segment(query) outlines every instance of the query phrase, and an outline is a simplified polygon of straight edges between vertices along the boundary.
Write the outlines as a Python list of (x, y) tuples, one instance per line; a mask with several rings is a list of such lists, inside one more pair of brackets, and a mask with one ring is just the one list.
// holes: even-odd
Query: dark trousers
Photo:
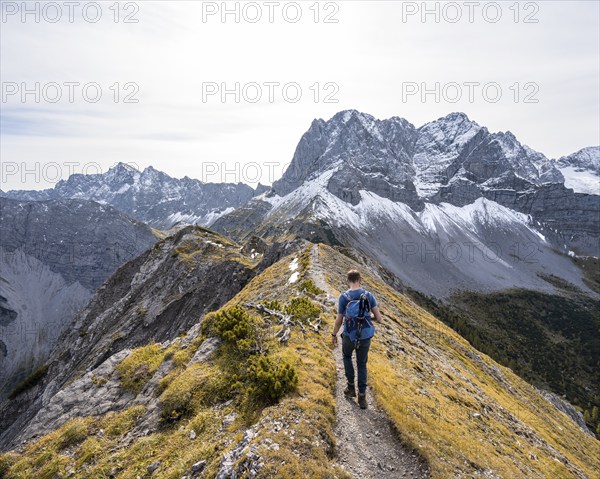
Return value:
[(358, 383), (358, 390), (360, 394), (364, 394), (366, 392), (367, 382), (367, 362), (371, 339), (360, 340), (360, 344), (357, 350), (355, 347), (355, 343), (350, 340), (348, 336), (344, 335), (342, 337), (342, 347), (343, 361), (345, 370), (345, 374), (349, 385), (354, 386), (355, 374), (352, 358), (353, 351), (356, 351), (356, 356)]

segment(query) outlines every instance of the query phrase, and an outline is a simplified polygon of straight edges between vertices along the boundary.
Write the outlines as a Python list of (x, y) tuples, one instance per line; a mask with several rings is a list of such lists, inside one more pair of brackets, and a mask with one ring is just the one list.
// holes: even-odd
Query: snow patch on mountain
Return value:
[(268, 196), (270, 193), (264, 193), (256, 198), (269, 203), (274, 207), (269, 214), (284, 208), (288, 212), (292, 211), (297, 213), (315, 197), (320, 195), (335, 196), (327, 191), (327, 185), (333, 174), (337, 172), (341, 165), (341, 161), (334, 163), (331, 168), (321, 173), (307, 181), (303, 182), (301, 186), (297, 188), (290, 193), (283, 196), (276, 195)]
[(568, 167), (559, 168), (565, 179), (565, 187), (573, 189), (577, 193), (582, 193), (594, 195), (600, 195), (600, 177), (591, 171), (572, 166), (566, 166)]
[(221, 217), (234, 211), (236, 209), (233, 207), (229, 207), (221, 211), (215, 210), (208, 213), (204, 216), (200, 224), (204, 226), (208, 226), (212, 225), (215, 221)]
[(562, 157), (555, 163), (565, 179), (565, 186), (572, 189), (577, 193), (583, 193), (596, 195), (600, 195), (600, 147), (590, 147), (582, 149), (571, 155)]
[(356, 205), (352, 205), (328, 191), (327, 184), (332, 175), (339, 169), (340, 165), (322, 173), (312, 180), (305, 183), (287, 195), (282, 197), (276, 195), (270, 196), (263, 195), (257, 199), (269, 202), (273, 207), (268, 213), (269, 217), (292, 219), (308, 205), (312, 205), (312, 213), (315, 218), (325, 220), (337, 227), (346, 226), (370, 231), (382, 222), (399, 223), (423, 235), (441, 235), (450, 236), (458, 229), (476, 239), (483, 227), (509, 231), (515, 224), (522, 225), (546, 243), (544, 236), (533, 227), (531, 219), (528, 215), (517, 212), (485, 198), (478, 198), (472, 203), (461, 207), (446, 203), (435, 204), (426, 202), (424, 210), (418, 213), (405, 204), (382, 197), (371, 191), (360, 189), (361, 201)]

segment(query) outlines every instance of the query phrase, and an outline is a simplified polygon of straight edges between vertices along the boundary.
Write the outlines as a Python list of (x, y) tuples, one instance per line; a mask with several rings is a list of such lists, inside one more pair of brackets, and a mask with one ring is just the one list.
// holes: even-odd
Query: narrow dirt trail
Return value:
[[(340, 344), (334, 350), (337, 372), (336, 397), (336, 423), (335, 432), (337, 440), (337, 452), (339, 465), (353, 477), (363, 479), (393, 479), (404, 478), (425, 479), (429, 477), (425, 467), (416, 455), (402, 446), (391, 423), (385, 414), (377, 405), (368, 388), (367, 399), (369, 406), (365, 411), (360, 409), (355, 398), (346, 398), (343, 393), (346, 383)], [(318, 259), (318, 246), (314, 245), (311, 252), (311, 276), (317, 286), (336, 298), (339, 292), (332, 290), (324, 279), (324, 270)]]

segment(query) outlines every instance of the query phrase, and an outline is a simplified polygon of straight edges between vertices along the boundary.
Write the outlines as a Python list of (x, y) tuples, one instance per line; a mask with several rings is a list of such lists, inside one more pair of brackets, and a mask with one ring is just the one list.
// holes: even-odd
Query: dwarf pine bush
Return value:
[(287, 393), (295, 389), (298, 383), (298, 375), (293, 365), (282, 357), (272, 358), (268, 356), (260, 355), (255, 355), (250, 358), (248, 362), (248, 379), (249, 385), (247, 391), (249, 396), (261, 401), (270, 402), (276, 402)]
[(285, 307), (285, 312), (290, 315), (296, 320), (303, 322), (305, 322), (310, 319), (314, 319), (320, 317), (321, 309), (317, 306), (306, 296), (301, 296), (291, 300), (291, 302)]
[(315, 296), (326, 293), (325, 292), (325, 291), (317, 287), (312, 279), (309, 279), (311, 278), (305, 280), (300, 284), (300, 288), (301, 292), (303, 289), (307, 293), (313, 296)]

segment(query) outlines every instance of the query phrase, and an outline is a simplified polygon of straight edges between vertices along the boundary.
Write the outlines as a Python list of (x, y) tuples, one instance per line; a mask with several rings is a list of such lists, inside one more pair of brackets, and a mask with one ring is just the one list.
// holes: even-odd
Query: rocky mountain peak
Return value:
[[(491, 133), (488, 129), (471, 120), (464, 112), (453, 112), (417, 128), (405, 119), (397, 117), (381, 120), (356, 110), (346, 110), (335, 114), (329, 121), (315, 120), (300, 141), (290, 166), (281, 179), (273, 184), (273, 193), (284, 197), (307, 181), (312, 181), (326, 171), (337, 170), (329, 179), (329, 190), (341, 198), (355, 204), (360, 200), (360, 190), (371, 191), (382, 197), (404, 202), (417, 209), (421, 209), (424, 202), (448, 201), (448, 190), (454, 189), (453, 197), (461, 204), (484, 195), (482, 188), (509, 188), (516, 191), (548, 184), (563, 184), (564, 177), (553, 162), (540, 153), (521, 143), (511, 131)], [(582, 150), (580, 161), (593, 164), (594, 150)], [(466, 185), (470, 191), (463, 193), (455, 188), (463, 190)]]
[[(117, 182), (129, 183), (134, 178), (140, 176), (140, 171), (134, 167), (122, 162), (120, 162), (110, 168), (104, 173), (97, 175), (104, 180), (110, 182)], [(86, 174), (81, 176), (87, 176)]]
[(73, 174), (68, 179), (59, 181), (54, 188), (39, 191), (27, 190), (13, 190), (3, 193), (3, 196), (21, 200), (76, 199), (92, 200), (104, 204), (109, 204), (132, 217), (158, 228), (168, 229), (178, 223), (209, 225), (223, 213), (244, 204), (254, 196), (263, 192), (264, 187), (257, 191), (246, 184), (214, 183), (205, 183), (196, 179), (184, 178), (180, 180), (150, 166), (141, 171), (121, 161), (104, 173), (94, 174)]
[(584, 148), (568, 156), (564, 156), (557, 160), (558, 167), (567, 167), (569, 166), (594, 172), (598, 175), (600, 175), (600, 146), (593, 146)]

